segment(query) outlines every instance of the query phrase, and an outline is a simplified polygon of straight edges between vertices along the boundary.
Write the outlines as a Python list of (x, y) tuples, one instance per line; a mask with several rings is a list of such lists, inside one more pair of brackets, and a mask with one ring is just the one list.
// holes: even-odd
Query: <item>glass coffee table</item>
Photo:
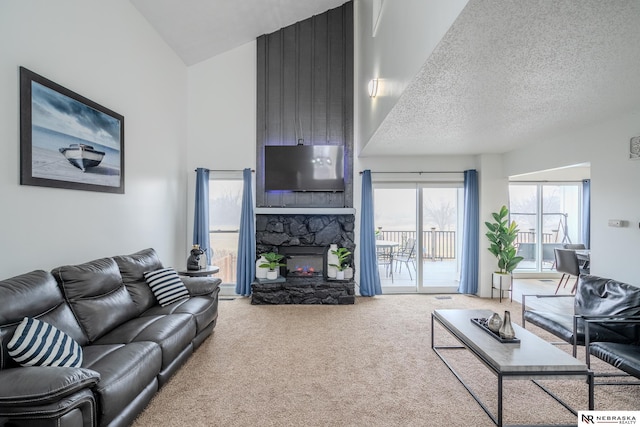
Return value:
[[(517, 325), (512, 324), (519, 342), (515, 343), (502, 343), (470, 319), (489, 318), (493, 312), (489, 310), (442, 309), (433, 311), (431, 319), (431, 345), (433, 350), (451, 371), (497, 426), (503, 427), (503, 380), (531, 380), (563, 406), (577, 417), (577, 412), (535, 379), (564, 378), (586, 378), (588, 386), (588, 410), (594, 410), (594, 375), (585, 364), (572, 356)], [(447, 360), (441, 350), (467, 349), (497, 376), (497, 415), (493, 414)], [(436, 322), (459, 341), (462, 345), (435, 345), (435, 326)]]

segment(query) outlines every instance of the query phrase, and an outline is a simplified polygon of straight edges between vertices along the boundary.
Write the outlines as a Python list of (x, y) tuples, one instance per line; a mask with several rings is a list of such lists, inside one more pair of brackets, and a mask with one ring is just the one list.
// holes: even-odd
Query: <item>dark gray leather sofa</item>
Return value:
[[(0, 282), (0, 426), (127, 426), (143, 410), (153, 396), (212, 332), (216, 324), (220, 278), (199, 278), (181, 277), (191, 296), (164, 307), (159, 306), (142, 273), (163, 268), (154, 249), (147, 249), (131, 255), (104, 258), (73, 266), (61, 266), (49, 272), (38, 270), (8, 279)], [(7, 345), (17, 326), (25, 316), (35, 318), (50, 324), (71, 336), (82, 346), (83, 362), (80, 368), (56, 367), (20, 367), (8, 354)]]
[[(573, 355), (576, 356), (578, 345), (584, 346), (586, 341), (585, 331), (589, 320), (588, 334), (590, 343), (605, 342), (637, 345), (640, 340), (640, 326), (636, 324), (626, 323), (599, 322), (596, 320), (614, 317), (623, 318), (640, 316), (640, 288), (629, 284), (606, 278), (590, 275), (580, 275), (578, 282), (575, 296), (565, 295), (524, 295), (522, 302), (522, 321), (525, 328), (527, 321), (555, 335), (564, 341), (573, 345)], [(562, 313), (528, 309), (526, 301), (534, 297), (539, 298), (574, 297), (574, 312)]]

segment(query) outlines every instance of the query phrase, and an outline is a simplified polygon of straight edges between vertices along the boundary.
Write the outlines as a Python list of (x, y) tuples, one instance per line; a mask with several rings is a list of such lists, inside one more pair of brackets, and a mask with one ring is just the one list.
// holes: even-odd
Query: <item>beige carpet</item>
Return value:
[[(431, 311), (438, 308), (487, 308), (500, 313), (507, 309), (511, 311), (513, 320), (519, 324), (520, 306), (517, 302), (490, 300), (460, 295), (442, 300), (433, 295), (387, 295), (371, 298), (358, 298), (354, 306), (304, 306), (298, 305), (252, 306), (247, 298), (220, 301), (218, 322), (215, 332), (161, 390), (134, 423), (136, 427), (167, 426), (493, 426), (491, 420), (431, 349)], [(505, 423), (577, 423), (576, 418), (529, 381), (505, 381)], [(451, 360), (495, 414), (496, 406), (497, 379), (484, 365), (466, 351), (450, 350)], [(596, 410), (640, 410), (640, 386), (598, 386), (596, 390)], [(586, 383), (575, 380), (556, 380), (544, 382), (578, 409), (587, 409)], [(436, 336), (439, 344), (456, 342), (437, 329)], [(534, 328), (535, 333), (551, 340), (549, 336)]]

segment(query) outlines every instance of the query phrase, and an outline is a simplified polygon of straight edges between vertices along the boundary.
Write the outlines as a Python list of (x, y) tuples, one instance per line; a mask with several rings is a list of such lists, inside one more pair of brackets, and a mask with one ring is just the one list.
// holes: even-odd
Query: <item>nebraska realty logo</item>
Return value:
[(640, 425), (640, 411), (578, 411), (578, 427), (600, 425)]

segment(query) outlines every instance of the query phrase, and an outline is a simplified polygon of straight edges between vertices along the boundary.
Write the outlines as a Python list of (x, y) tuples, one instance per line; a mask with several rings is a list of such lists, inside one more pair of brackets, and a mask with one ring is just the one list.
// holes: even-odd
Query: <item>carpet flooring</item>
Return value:
[[(491, 420), (431, 349), (431, 312), (435, 309), (458, 308), (485, 308), (501, 313), (510, 309), (514, 323), (520, 323), (520, 304), (516, 302), (492, 300), (460, 295), (444, 298), (433, 295), (385, 295), (372, 298), (358, 297), (354, 305), (340, 306), (279, 305), (275, 306), (252, 306), (247, 298), (220, 301), (218, 322), (214, 333), (158, 393), (134, 423), (134, 427), (183, 426), (494, 426)], [(506, 424), (576, 424), (577, 418), (530, 382), (510, 380), (505, 382), (504, 415)], [(497, 378), (477, 359), (465, 350), (451, 350), (450, 360), (493, 413), (497, 408)], [(596, 410), (640, 410), (640, 386), (596, 386)], [(587, 410), (587, 385), (581, 380), (545, 380), (545, 384), (578, 410)], [(436, 329), (437, 344), (458, 344), (443, 329)], [(527, 326), (531, 331), (551, 342), (556, 340), (537, 328)], [(612, 369), (601, 361), (593, 364), (595, 371)]]

